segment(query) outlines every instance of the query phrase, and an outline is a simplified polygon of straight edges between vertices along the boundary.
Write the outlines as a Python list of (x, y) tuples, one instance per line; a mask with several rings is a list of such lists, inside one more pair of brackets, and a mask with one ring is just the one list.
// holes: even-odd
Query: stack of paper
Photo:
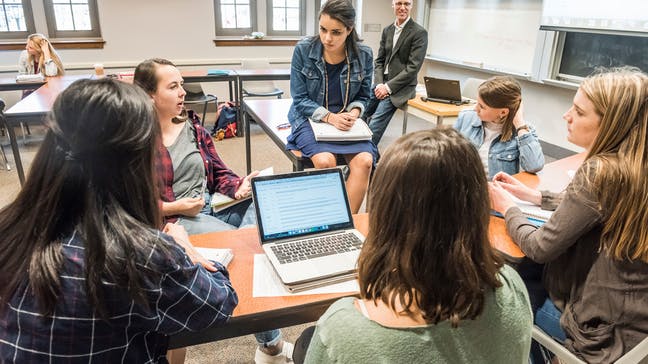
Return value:
[(208, 248), (202, 248), (199, 247), (195, 248), (204, 258), (221, 263), (225, 268), (234, 257), (232, 250), (228, 248), (224, 249)]
[(41, 74), (21, 74), (16, 76), (16, 82), (19, 83), (28, 83), (32, 82), (35, 83), (44, 82), (45, 80), (44, 76)]
[(371, 140), (372, 133), (365, 121), (359, 118), (354, 123), (350, 130), (344, 131), (338, 129), (334, 126), (330, 124), (322, 122), (316, 122), (310, 119), (308, 119), (317, 141), (358, 141)]

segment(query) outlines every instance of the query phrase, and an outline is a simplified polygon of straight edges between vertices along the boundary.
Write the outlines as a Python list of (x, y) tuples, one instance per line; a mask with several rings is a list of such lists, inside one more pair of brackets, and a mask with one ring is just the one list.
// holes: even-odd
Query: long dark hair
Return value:
[(453, 128), (436, 128), (406, 135), (400, 138), (386, 150), (375, 172), (368, 195), (368, 202), (372, 212), (369, 216), (369, 232), (358, 260), (360, 292), (362, 298), (382, 301), (395, 311), (397, 298), (405, 313), (419, 310), (426, 322), (437, 323), (446, 319), (456, 328), (460, 320), (476, 318), (482, 311), (487, 290), (501, 286), (497, 274), (502, 264), (488, 241), (489, 203), (486, 177), (476, 149)]
[[(343, 24), (347, 29), (351, 29), (350, 34), (346, 37), (345, 45), (347, 52), (352, 58), (354, 54), (361, 64), (362, 62), (360, 55), (358, 43), (361, 41), (356, 30), (356, 26), (355, 22), (356, 18), (356, 12), (352, 4), (349, 0), (328, 0), (321, 8), (318, 18), (325, 14)], [(315, 42), (320, 42), (319, 35), (315, 35), (311, 40)]]
[(136, 267), (136, 262), (146, 262), (145, 252), (149, 252), (159, 238), (154, 230), (160, 222), (156, 185), (153, 167), (155, 144), (159, 138), (159, 124), (155, 119), (151, 99), (138, 87), (107, 79), (97, 80), (79, 80), (69, 86), (56, 100), (47, 124), (49, 129), (32, 165), (26, 182), (15, 200), (0, 211), (0, 283), (0, 309), (4, 309), (17, 288), (25, 278), (25, 274), (43, 312), (50, 315), (54, 310), (61, 287), (59, 277), (64, 261), (62, 253), (62, 240), (73, 235), (78, 236), (84, 244), (86, 289), (89, 302), (103, 316), (102, 279), (108, 279), (128, 289), (130, 297), (144, 304), (144, 293), (141, 288), (146, 276)]

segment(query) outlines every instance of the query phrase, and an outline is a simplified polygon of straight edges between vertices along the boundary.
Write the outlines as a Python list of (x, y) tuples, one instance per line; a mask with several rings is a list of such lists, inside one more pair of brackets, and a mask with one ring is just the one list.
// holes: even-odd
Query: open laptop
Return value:
[(354, 228), (342, 174), (340, 170), (336, 168), (315, 170), (252, 178), (252, 192), (255, 204), (260, 240), (264, 251), (283, 284), (292, 292), (329, 284), (354, 278), (357, 270), (356, 265), (360, 249), (365, 237)]
[(460, 84), (458, 80), (452, 80), (429, 77), (425, 76), (424, 79), (427, 97), (424, 98), (424, 101), (431, 101), (452, 104), (459, 105), (471, 103), (471, 99), (462, 97), (461, 94)]

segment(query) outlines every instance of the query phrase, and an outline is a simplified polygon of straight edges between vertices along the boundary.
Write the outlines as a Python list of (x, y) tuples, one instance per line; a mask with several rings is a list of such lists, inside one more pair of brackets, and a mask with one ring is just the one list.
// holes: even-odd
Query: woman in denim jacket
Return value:
[(487, 80), (480, 85), (478, 91), (477, 104), (474, 110), (467, 110), (460, 113), (454, 127), (473, 143), (478, 150), (487, 175), (491, 178), (498, 172), (503, 171), (510, 174), (518, 173), (520, 169), (533, 173), (542, 169), (544, 165), (544, 156), (535, 129), (525, 123), (523, 114), (520, 84), (510, 76), (496, 76)]
[(288, 116), (292, 129), (291, 134), (288, 138), (287, 149), (301, 151), (302, 155), (311, 159), (315, 168), (328, 168), (336, 166), (336, 154), (344, 155), (350, 170), (346, 185), (352, 213), (358, 212), (367, 189), (370, 174), (377, 155), (377, 148), (371, 141), (337, 142), (317, 142), (307, 119), (331, 124), (340, 130), (348, 130), (361, 115), (370, 96), (373, 61), (372, 51), (369, 47), (358, 43), (359, 39), (355, 30), (355, 11), (348, 0), (329, 0), (321, 9), (319, 19), (319, 37), (312, 37), (301, 41), (296, 45), (292, 60), (290, 89), (293, 100)]

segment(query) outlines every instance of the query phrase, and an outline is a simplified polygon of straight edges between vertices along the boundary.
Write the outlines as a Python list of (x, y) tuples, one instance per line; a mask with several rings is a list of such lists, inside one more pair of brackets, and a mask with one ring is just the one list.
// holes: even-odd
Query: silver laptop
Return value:
[(291, 291), (297, 291), (354, 278), (357, 270), (356, 265), (360, 249), (365, 237), (354, 228), (342, 174), (338, 168), (314, 170), (252, 178), (252, 192), (255, 204), (260, 240), (265, 253), (284, 285)]
[(452, 80), (429, 77), (425, 76), (424, 79), (427, 97), (423, 100), (459, 105), (471, 103), (471, 99), (462, 97), (461, 94), (460, 84), (458, 80)]

